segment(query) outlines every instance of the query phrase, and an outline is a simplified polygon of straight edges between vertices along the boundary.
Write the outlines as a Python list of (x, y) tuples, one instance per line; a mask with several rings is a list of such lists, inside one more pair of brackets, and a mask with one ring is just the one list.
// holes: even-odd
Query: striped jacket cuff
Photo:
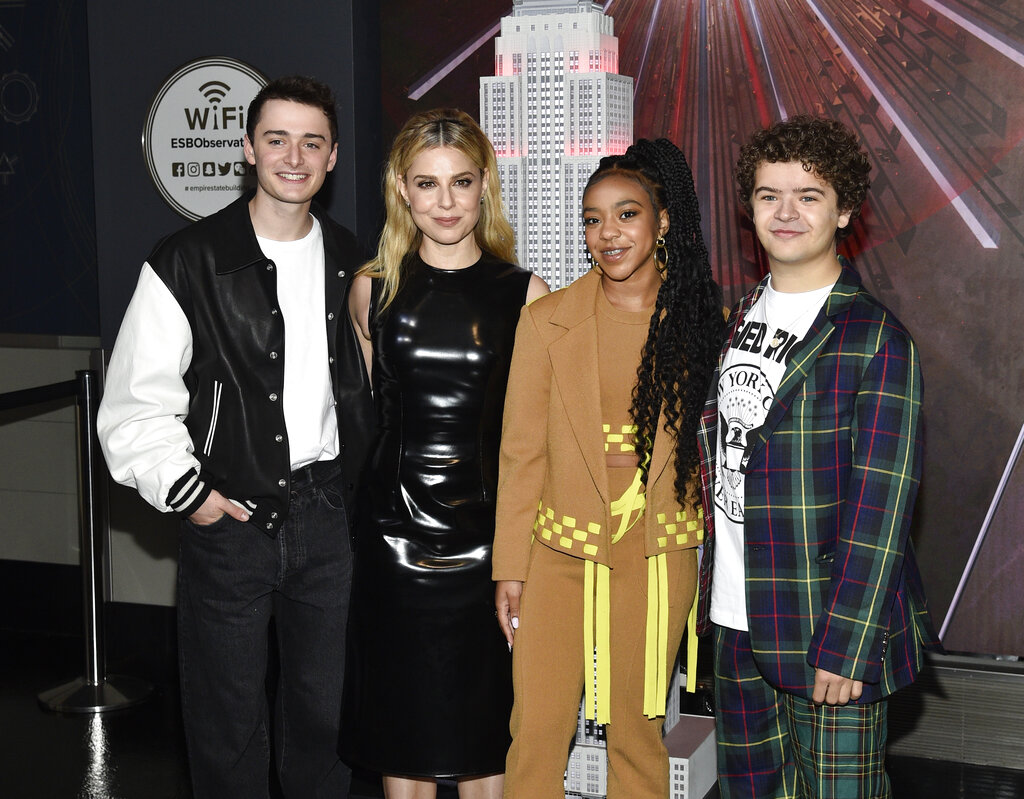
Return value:
[(192, 515), (203, 503), (210, 494), (212, 490), (200, 477), (197, 471), (190, 470), (172, 485), (168, 493), (166, 503), (173, 512), (185, 517)]

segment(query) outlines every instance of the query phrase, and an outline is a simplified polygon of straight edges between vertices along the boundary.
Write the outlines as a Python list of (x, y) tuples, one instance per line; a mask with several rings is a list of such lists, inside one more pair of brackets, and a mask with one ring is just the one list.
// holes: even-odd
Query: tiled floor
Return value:
[[(81, 674), (76, 670), (83, 659), (80, 639), (0, 633), (0, 798), (5, 799), (191, 799), (174, 686), (159, 683), (151, 699), (135, 708), (102, 714), (58, 714), (41, 709), (36, 694)], [(889, 765), (896, 799), (1024, 799), (1024, 771), (995, 770), (938, 761), (893, 758)], [(357, 775), (352, 799), (373, 799), (382, 796), (373, 775)], [(443, 799), (455, 799), (455, 790), (444, 786), (438, 795)]]

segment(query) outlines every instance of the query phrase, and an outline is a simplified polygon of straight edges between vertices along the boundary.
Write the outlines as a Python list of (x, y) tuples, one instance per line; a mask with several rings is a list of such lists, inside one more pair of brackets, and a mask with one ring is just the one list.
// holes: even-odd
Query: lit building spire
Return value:
[(537, 14), (567, 14), (593, 11), (602, 12), (602, 4), (593, 0), (513, 0), (513, 16), (519, 16)]
[(633, 142), (632, 78), (618, 75), (618, 42), (613, 33), (613, 21), (593, 0), (514, 0), (513, 14), (502, 19), (500, 36), (495, 40), (495, 76), (480, 78), (480, 123), (495, 147), (506, 208), (517, 236), (518, 258), (556, 288), (567, 285), (589, 269), (580, 219), (582, 190), (603, 155), (622, 153)]

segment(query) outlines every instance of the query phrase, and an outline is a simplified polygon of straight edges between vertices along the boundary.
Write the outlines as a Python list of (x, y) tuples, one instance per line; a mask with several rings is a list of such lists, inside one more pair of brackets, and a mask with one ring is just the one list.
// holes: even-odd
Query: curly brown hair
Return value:
[[(845, 126), (836, 120), (806, 115), (798, 115), (756, 132), (741, 148), (734, 174), (738, 187), (740, 200), (748, 214), (752, 213), (751, 200), (755, 185), (757, 168), (763, 163), (801, 162), (805, 170), (812, 172), (836, 191), (838, 208), (842, 212), (850, 211), (851, 221), (859, 215), (869, 187), (871, 165), (856, 136)], [(842, 239), (852, 231), (852, 224), (837, 230), (837, 238)]]

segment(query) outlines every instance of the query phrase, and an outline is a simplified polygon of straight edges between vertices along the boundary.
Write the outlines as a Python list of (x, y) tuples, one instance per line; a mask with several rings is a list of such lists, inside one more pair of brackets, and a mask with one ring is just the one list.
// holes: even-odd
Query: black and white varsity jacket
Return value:
[[(283, 407), (285, 329), (277, 298), (275, 264), (261, 252), (249, 215), (250, 193), (218, 212), (162, 240), (147, 260), (122, 325), (112, 354), (98, 420), (99, 439), (114, 480), (134, 488), (158, 510), (190, 516), (214, 489), (250, 510), (250, 523), (273, 536), (288, 513), (290, 457)], [(369, 382), (358, 341), (346, 309), (346, 292), (361, 259), (356, 239), (314, 204), (310, 210), (320, 223), (324, 239), (326, 328), (331, 379), (336, 407), (347, 508), (355, 506), (354, 493), (375, 425)]]

